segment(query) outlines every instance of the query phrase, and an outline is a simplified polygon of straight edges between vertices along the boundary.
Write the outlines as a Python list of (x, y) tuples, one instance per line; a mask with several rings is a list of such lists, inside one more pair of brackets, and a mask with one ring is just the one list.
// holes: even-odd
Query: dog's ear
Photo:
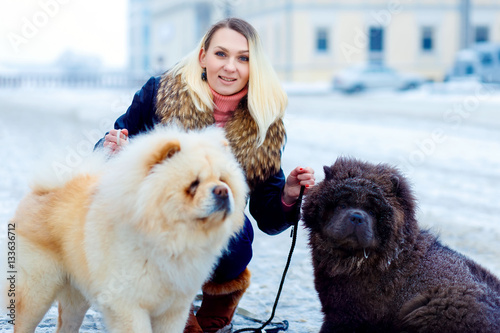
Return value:
[(181, 150), (180, 142), (177, 140), (171, 140), (171, 141), (159, 143), (155, 149), (146, 163), (148, 171), (149, 171), (157, 164), (171, 157)]
[(396, 193), (397, 192), (400, 186), (400, 179), (398, 175), (394, 174), (392, 174), (390, 179), (393, 185), (393, 189)]
[(324, 166), (323, 168), (325, 176), (325, 180), (331, 180), (333, 178), (334, 174), (333, 170), (332, 168), (328, 166)]

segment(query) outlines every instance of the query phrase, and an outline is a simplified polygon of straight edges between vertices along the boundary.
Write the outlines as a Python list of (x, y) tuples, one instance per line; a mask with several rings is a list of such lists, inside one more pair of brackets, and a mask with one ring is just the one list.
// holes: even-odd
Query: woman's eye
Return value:
[(249, 57), (247, 56), (242, 56), (241, 55), (240, 60), (244, 62), (248, 62), (249, 61)]
[(215, 53), (217, 56), (224, 57), (225, 55), (225, 53), (221, 51), (219, 51)]

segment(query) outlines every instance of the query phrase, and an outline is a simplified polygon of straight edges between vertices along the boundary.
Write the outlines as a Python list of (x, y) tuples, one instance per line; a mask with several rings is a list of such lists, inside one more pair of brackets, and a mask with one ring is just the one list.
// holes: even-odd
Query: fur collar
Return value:
[[(246, 174), (247, 182), (251, 190), (271, 176), (277, 173), (281, 167), (281, 150), (285, 143), (286, 134), (282, 119), (277, 119), (268, 129), (265, 141), (260, 147), (256, 147), (257, 137), (257, 125), (251, 116), (247, 106), (247, 100), (244, 96), (233, 115), (224, 126), (226, 135), (235, 156)], [(187, 129), (201, 129), (215, 124), (213, 112), (203, 112), (196, 109), (185, 84), (181, 80), (179, 76), (173, 78), (168, 74), (164, 74), (161, 79), (156, 99), (156, 114), (162, 123), (176, 123)]]

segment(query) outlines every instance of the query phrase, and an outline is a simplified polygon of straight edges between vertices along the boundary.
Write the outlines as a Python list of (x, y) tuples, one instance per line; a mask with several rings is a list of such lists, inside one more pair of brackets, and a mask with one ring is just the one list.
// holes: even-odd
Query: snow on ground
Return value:
[[(305, 86), (287, 85), (291, 93), (286, 121), (288, 140), (283, 159), (283, 167), (286, 174), (297, 165), (314, 167), (319, 182), (323, 177), (323, 166), (332, 164), (338, 156), (351, 156), (377, 163), (383, 162), (397, 165), (411, 180), (419, 202), (418, 214), (421, 224), (439, 234), (445, 244), (475, 259), (496, 274), (500, 276), (500, 208), (498, 204), (500, 197), (500, 94), (489, 87), (479, 85), (463, 87), (429, 86), (416, 91), (398, 93), (386, 91), (349, 95), (330, 92), (326, 85)], [(0, 221), (6, 221), (13, 215), (16, 205), (27, 191), (31, 172), (39, 166), (38, 160), (50, 150), (63, 151), (68, 165), (78, 164), (80, 158), (90, 154), (93, 145), (130, 103), (134, 91), (50, 89), (25, 89), (18, 90), (0, 89)], [(313, 284), (312, 269), (305, 230), (301, 226), (296, 248), (275, 318), (290, 321), (289, 333), (317, 332), (321, 325), (320, 305)], [(269, 316), (286, 260), (291, 239), (288, 231), (276, 236), (265, 235), (256, 228), (254, 247), (254, 257), (251, 262), (252, 284), (239, 305), (265, 320)], [(104, 329), (100, 315), (91, 309), (85, 319), (81, 332), (99, 332)], [(53, 306), (36, 332), (52, 332), (56, 323), (57, 309)], [(235, 319), (236, 328), (259, 326), (237, 315)], [(0, 319), (0, 332), (10, 332), (12, 328)], [(5, 242), (5, 233), (2, 229), (1, 241)]]

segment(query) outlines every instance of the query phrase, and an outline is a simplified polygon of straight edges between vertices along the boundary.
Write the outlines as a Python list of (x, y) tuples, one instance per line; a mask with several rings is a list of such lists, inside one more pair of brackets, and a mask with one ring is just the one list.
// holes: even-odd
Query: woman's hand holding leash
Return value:
[(297, 200), (299, 196), (301, 190), (301, 186), (305, 187), (304, 193), (307, 193), (308, 188), (312, 187), (315, 183), (314, 170), (309, 167), (297, 167), (291, 171), (287, 178), (285, 186), (283, 190), (283, 202), (288, 205), (294, 204)]
[(109, 150), (113, 153), (115, 153), (122, 149), (121, 148), (129, 143), (128, 138), (128, 130), (126, 129), (114, 130), (113, 128), (105, 137), (105, 141), (102, 146), (109, 148)]

